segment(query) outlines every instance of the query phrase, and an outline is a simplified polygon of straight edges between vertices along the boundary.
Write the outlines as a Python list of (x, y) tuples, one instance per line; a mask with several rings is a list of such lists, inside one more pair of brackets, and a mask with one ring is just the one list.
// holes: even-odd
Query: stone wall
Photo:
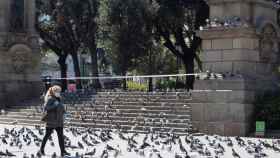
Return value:
[(29, 99), (33, 97), (39, 97), (42, 92), (43, 88), (43, 84), (40, 78), (40, 69), (39, 65), (41, 57), (40, 52), (38, 41), (38, 36), (35, 31), (34, 27), (35, 17), (35, 1), (31, 0), (25, 1), (24, 8), (25, 6), (24, 19), (24, 32), (10, 32), (10, 18), (14, 18), (10, 16), (10, 0), (1, 0), (0, 5), (0, 72), (0, 107), (6, 106), (8, 104), (15, 104), (21, 102), (22, 100)]
[(280, 57), (278, 45), (279, 41), (279, 28), (277, 24), (277, 8), (270, 2), (259, 0), (209, 0), (210, 12), (210, 24), (203, 30), (198, 32), (199, 36), (203, 39), (203, 52), (201, 56), (204, 70), (208, 70), (215, 73), (232, 74), (232, 77), (228, 77), (223, 80), (204, 80), (196, 81), (195, 89), (207, 90), (203, 92), (193, 94), (192, 113), (192, 117), (195, 127), (201, 131), (212, 134), (231, 135), (237, 135), (244, 136), (248, 134), (252, 125), (252, 116), (254, 109), (253, 104), (259, 93), (264, 93), (276, 89), (278, 81), (276, 70), (280, 64)]
[(196, 81), (195, 89), (200, 89), (201, 91), (193, 93), (192, 98), (191, 104), (192, 110), (192, 121), (195, 128), (197, 128), (201, 132), (212, 134), (217, 134), (231, 136), (246, 136), (250, 132), (250, 128), (252, 124), (253, 104), (255, 97), (254, 85), (249, 81), (242, 79), (236, 79), (232, 80), (202, 80)]

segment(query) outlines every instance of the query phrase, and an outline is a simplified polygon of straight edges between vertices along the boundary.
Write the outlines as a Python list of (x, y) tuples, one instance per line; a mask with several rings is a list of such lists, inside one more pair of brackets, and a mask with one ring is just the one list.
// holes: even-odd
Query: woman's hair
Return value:
[(44, 98), (44, 102), (46, 103), (49, 98), (53, 96), (54, 98), (54, 93), (57, 92), (61, 92), (61, 90), (62, 90), (60, 86), (56, 85), (55, 85), (51, 87), (50, 87), (47, 92)]

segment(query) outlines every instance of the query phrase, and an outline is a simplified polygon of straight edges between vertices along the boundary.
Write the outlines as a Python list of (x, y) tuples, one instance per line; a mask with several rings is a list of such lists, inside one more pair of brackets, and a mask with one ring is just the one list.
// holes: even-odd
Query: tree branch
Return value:
[(180, 58), (184, 57), (183, 56), (183, 54), (178, 51), (175, 47), (170, 38), (170, 36), (168, 32), (164, 32), (160, 26), (157, 27), (160, 34), (164, 39), (165, 41), (164, 46), (168, 48), (173, 54)]

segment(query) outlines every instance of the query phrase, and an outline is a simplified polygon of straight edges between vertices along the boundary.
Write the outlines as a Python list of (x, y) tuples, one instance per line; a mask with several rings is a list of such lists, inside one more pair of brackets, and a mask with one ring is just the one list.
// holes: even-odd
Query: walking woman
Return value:
[(63, 131), (64, 117), (65, 109), (61, 101), (61, 94), (60, 96), (61, 91), (61, 87), (56, 85), (51, 87), (50, 87), (47, 92), (44, 99), (44, 111), (46, 115), (42, 118), (42, 121), (46, 122), (46, 132), (41, 145), (40, 152), (43, 155), (45, 155), (44, 149), (47, 141), (51, 134), (52, 134), (53, 130), (56, 130), (58, 137), (59, 144), (61, 153), (61, 156), (69, 155), (69, 154), (65, 149)]

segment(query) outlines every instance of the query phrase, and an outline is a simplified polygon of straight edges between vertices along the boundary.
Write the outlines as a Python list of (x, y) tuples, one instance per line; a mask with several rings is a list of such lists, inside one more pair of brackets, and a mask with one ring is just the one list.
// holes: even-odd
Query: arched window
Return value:
[(13, 32), (24, 32), (24, 0), (11, 0), (10, 11), (10, 31)]

